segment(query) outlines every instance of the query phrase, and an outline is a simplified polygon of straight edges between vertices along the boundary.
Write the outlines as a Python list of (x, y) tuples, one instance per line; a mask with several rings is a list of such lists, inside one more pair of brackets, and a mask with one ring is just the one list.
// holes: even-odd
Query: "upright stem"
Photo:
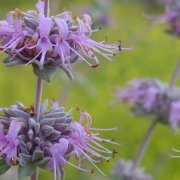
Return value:
[(31, 176), (30, 180), (38, 180), (38, 171), (36, 170), (34, 174)]
[[(40, 110), (41, 100), (42, 92), (43, 80), (39, 77), (37, 78), (36, 91), (36, 96), (35, 109), (35, 113), (37, 121), (39, 121)], [(44, 0), (44, 15), (47, 17), (49, 14), (49, 0)]]
[(145, 152), (145, 151), (147, 148), (151, 139), (157, 123), (159, 121), (153, 121), (146, 134), (144, 138), (140, 147), (139, 151), (138, 151), (134, 161), (133, 164), (132, 170), (133, 170), (137, 167), (138, 167)]
[(35, 110), (36, 120), (39, 121), (40, 111), (41, 100), (42, 92), (43, 81), (39, 76), (37, 79), (36, 91), (36, 95)]
[(168, 91), (169, 93), (171, 90), (175, 84), (177, 79), (180, 72), (180, 60), (178, 60), (177, 64), (171, 79), (169, 84)]
[[(39, 121), (40, 115), (40, 110), (41, 100), (42, 92), (43, 80), (39, 77), (37, 78), (36, 91), (35, 110), (35, 114), (37, 122)], [(49, 14), (49, 0), (44, 0), (44, 14), (46, 18)], [(30, 179), (33, 180), (38, 180), (38, 169), (36, 169), (36, 170), (33, 175), (32, 175)]]
[(44, 15), (47, 17), (49, 14), (49, 0), (44, 0)]

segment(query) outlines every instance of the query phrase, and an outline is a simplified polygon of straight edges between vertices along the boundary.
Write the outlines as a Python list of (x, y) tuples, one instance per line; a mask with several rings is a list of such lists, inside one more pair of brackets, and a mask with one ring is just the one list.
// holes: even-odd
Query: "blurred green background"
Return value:
[[(115, 42), (121, 39), (123, 47), (133, 47), (132, 51), (123, 51), (114, 58), (116, 62), (111, 62), (101, 58), (99, 67), (93, 69), (84, 63), (77, 64), (74, 68), (74, 73), (75, 79), (73, 82), (68, 79), (62, 71), (58, 71), (50, 84), (44, 82), (43, 100), (55, 98), (63, 105), (65, 105), (67, 111), (73, 107), (74, 116), (78, 121), (78, 115), (75, 110), (77, 106), (91, 114), (93, 119), (93, 126), (101, 128), (119, 127), (119, 131), (115, 132), (105, 132), (101, 136), (114, 139), (123, 145), (117, 147), (109, 146), (110, 149), (116, 149), (118, 152), (117, 156), (108, 163), (104, 162), (98, 166), (107, 174), (106, 178), (102, 177), (97, 171), (92, 175), (81, 172), (67, 165), (65, 169), (65, 180), (77, 180), (81, 179), (92, 180), (101, 180), (108, 179), (112, 168), (118, 158), (133, 159), (136, 152), (147, 129), (151, 122), (141, 118), (135, 118), (122, 103), (117, 103), (113, 95), (117, 86), (124, 86), (127, 81), (133, 78), (150, 77), (157, 77), (164, 81), (169, 81), (176, 64), (180, 56), (180, 40), (164, 33), (165, 25), (154, 26), (146, 19), (142, 17), (144, 13), (157, 15), (163, 13), (163, 7), (149, 4), (142, 0), (112, 0), (105, 13), (109, 18), (109, 25), (94, 35), (94, 39), (101, 40), (106, 36), (108, 37), (108, 43)], [(156, 130), (153, 138), (143, 160), (141, 165), (144, 166), (147, 172), (153, 175), (155, 180), (180, 180), (180, 160), (168, 158), (173, 153), (171, 149), (174, 147), (180, 150), (180, 133), (175, 133), (169, 128), (160, 124)], [(21, 101), (27, 106), (34, 103), (36, 78), (32, 73), (31, 67), (22, 67), (6, 68), (1, 62), (0, 67), (0, 107), (6, 107), (12, 105), (17, 101)], [(87, 9), (92, 6), (93, 1), (73, 0), (75, 1), (65, 0), (51, 0), (51, 13), (55, 15), (55, 11), (61, 11), (65, 8), (73, 11), (77, 16), (83, 9)], [(6, 13), (11, 10), (18, 8), (24, 11), (28, 9), (34, 9), (35, 0), (0, 0), (0, 17), (5, 18)], [(42, 171), (40, 173), (40, 179), (51, 179), (53, 174)], [(86, 163), (85, 167), (90, 167)]]

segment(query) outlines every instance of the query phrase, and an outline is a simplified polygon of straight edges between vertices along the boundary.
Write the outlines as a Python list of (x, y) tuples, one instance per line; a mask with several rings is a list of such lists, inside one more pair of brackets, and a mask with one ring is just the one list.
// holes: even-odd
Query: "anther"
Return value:
[(93, 68), (95, 68), (99, 66), (99, 64), (96, 64), (91, 66)]

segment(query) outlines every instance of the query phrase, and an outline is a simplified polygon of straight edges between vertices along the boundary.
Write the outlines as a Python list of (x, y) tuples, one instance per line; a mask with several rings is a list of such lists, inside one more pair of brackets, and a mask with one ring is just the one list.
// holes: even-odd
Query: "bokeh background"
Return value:
[[(93, 119), (93, 126), (103, 128), (118, 127), (120, 131), (114, 132), (106, 132), (101, 135), (104, 137), (114, 139), (122, 145), (118, 147), (109, 146), (110, 149), (116, 149), (118, 152), (117, 156), (108, 163), (104, 162), (98, 166), (107, 174), (107, 177), (103, 177), (96, 171), (93, 175), (80, 172), (72, 167), (66, 166), (65, 171), (66, 171), (64, 180), (78, 180), (82, 179), (91, 180), (108, 180), (113, 166), (119, 158), (128, 159), (133, 159), (144, 135), (151, 121), (141, 118), (134, 117), (122, 103), (117, 102), (113, 94), (118, 86), (124, 86), (129, 79), (136, 78), (149, 77), (161, 79), (163, 81), (169, 81), (178, 59), (180, 58), (180, 40), (164, 33), (165, 25), (152, 25), (151, 21), (143, 17), (143, 14), (157, 15), (165, 13), (162, 5), (162, 1), (154, 0), (73, 0), (50, 0), (51, 4), (51, 13), (52, 15), (65, 9), (73, 11), (76, 16), (83, 12), (91, 12), (95, 21), (95, 28), (102, 27), (102, 30), (94, 35), (95, 40), (101, 40), (108, 36), (108, 43), (115, 42), (121, 39), (123, 47), (133, 47), (132, 51), (123, 51), (114, 58), (114, 63), (100, 58), (100, 66), (93, 69), (84, 63), (77, 64), (74, 68), (75, 81), (70, 81), (62, 71), (58, 71), (54, 77), (51, 83), (44, 83), (43, 100), (48, 99), (57, 99), (61, 105), (64, 105), (67, 111), (72, 108), (74, 117), (78, 120), (78, 115), (76, 111), (77, 106), (90, 113)], [(145, 168), (147, 172), (153, 175), (156, 180), (180, 180), (180, 159), (174, 159), (170, 158), (173, 147), (180, 149), (180, 132), (175, 133), (169, 128), (162, 125), (158, 125), (153, 138), (143, 160), (141, 165)], [(1, 62), (0, 67), (0, 107), (7, 107), (13, 104), (17, 101), (21, 101), (27, 106), (31, 105), (34, 101), (36, 78), (33, 74), (31, 66), (25, 67), (6, 68)], [(28, 9), (34, 9), (35, 0), (0, 0), (0, 18), (5, 18), (6, 13), (11, 10), (18, 8), (24, 11)], [(52, 178), (51, 172), (40, 171), (40, 179), (46, 180)], [(16, 169), (10, 174), (10, 179), (14, 179), (14, 174)], [(8, 179), (8, 174), (4, 177), (0, 177), (0, 179)], [(89, 164), (84, 164), (85, 167), (89, 168)], [(0, 59), (3, 59), (3, 54)]]

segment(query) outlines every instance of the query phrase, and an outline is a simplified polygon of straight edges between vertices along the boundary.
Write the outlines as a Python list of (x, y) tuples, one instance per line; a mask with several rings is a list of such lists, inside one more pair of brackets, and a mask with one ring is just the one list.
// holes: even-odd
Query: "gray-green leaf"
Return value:
[(55, 73), (57, 69), (57, 68), (50, 67), (46, 66), (43, 67), (43, 69), (40, 69), (38, 65), (34, 64), (33, 65), (33, 71), (35, 74), (37, 76), (48, 82), (50, 82), (51, 79)]
[(3, 159), (0, 159), (0, 175), (4, 174), (6, 172), (10, 169), (10, 166), (7, 165)]
[(33, 174), (36, 170), (36, 164), (32, 162), (30, 163), (29, 163), (24, 166), (20, 166), (18, 170), (18, 180), (24, 180), (24, 178), (28, 176), (32, 176)]

